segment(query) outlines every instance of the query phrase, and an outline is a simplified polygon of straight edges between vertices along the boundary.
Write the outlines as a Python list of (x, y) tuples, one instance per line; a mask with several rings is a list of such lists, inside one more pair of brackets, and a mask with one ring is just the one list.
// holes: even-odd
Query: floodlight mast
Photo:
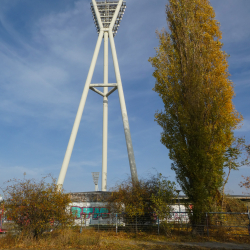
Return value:
[[(107, 153), (108, 131), (108, 96), (118, 89), (118, 93), (120, 102), (122, 117), (127, 148), (131, 174), (132, 182), (134, 183), (138, 182), (137, 172), (134, 155), (126, 107), (122, 84), (114, 39), (126, 8), (126, 2), (122, 0), (114, 1), (100, 1), (92, 0), (91, 6), (94, 22), (99, 35), (94, 53), (87, 78), (73, 127), (66, 152), (57, 183), (59, 191), (62, 188), (71, 156), (83, 111), (86, 101), (89, 88), (103, 97), (103, 142), (102, 165), (102, 191), (107, 191)], [(103, 84), (91, 84), (92, 77), (101, 45), (102, 39), (104, 39), (104, 69)], [(110, 40), (110, 44), (114, 66), (116, 79), (116, 83), (112, 84), (108, 83), (108, 39)], [(94, 87), (103, 87), (103, 92), (100, 91)], [(114, 87), (109, 91), (108, 87)]]
[(99, 172), (92, 172), (93, 181), (95, 185), (95, 191), (98, 191), (98, 186)]

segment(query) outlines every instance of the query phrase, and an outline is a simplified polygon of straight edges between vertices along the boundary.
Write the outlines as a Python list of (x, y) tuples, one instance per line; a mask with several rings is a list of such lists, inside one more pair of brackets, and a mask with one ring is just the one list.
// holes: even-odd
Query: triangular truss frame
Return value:
[[(57, 183), (58, 189), (62, 188), (68, 167), (77, 134), (89, 89), (90, 89), (103, 97), (103, 142), (102, 165), (102, 191), (107, 191), (107, 154), (108, 120), (108, 96), (112, 94), (116, 90), (118, 90), (125, 136), (129, 161), (130, 166), (131, 176), (133, 183), (138, 182), (137, 172), (134, 155), (126, 107), (120, 72), (119, 67), (115, 45), (114, 38), (115, 34), (116, 34), (126, 7), (126, 2), (122, 0), (116, 1), (100, 1), (92, 0), (91, 7), (92, 12), (97, 31), (99, 35), (97, 41), (94, 53), (80, 102), (73, 127), (66, 152)], [(92, 78), (96, 64), (102, 41), (104, 39), (104, 79), (103, 83), (91, 84)], [(114, 67), (116, 79), (116, 83), (108, 83), (108, 41), (109, 39), (111, 49)], [(97, 87), (103, 87), (103, 92), (95, 88)], [(110, 91), (107, 88), (112, 87)]]

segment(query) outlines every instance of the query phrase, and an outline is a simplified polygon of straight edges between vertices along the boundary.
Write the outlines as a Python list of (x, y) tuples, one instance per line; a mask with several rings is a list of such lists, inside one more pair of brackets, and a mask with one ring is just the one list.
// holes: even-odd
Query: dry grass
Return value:
[(43, 234), (41, 238), (35, 239), (32, 237), (20, 235), (14, 235), (8, 234), (4, 237), (0, 239), (0, 249), (65, 249), (69, 248), (74, 249), (99, 249), (100, 241), (100, 235), (96, 232), (92, 230), (88, 230), (84, 233), (79, 234), (79, 230), (69, 229), (65, 229), (63, 230), (58, 230), (54, 232), (48, 233)]
[[(228, 231), (215, 231), (210, 233), (216, 236), (211, 236), (209, 239), (205, 236), (193, 236), (188, 232), (174, 230), (166, 236), (167, 235), (154, 235), (140, 232), (136, 234), (132, 233), (119, 232), (119, 233), (103, 231), (98, 233), (93, 229), (86, 229), (81, 233), (79, 233), (79, 229), (65, 229), (63, 230), (59, 230), (49, 233), (42, 234), (42, 237), (37, 240), (31, 237), (19, 235), (12, 235), (8, 234), (4, 237), (0, 237), (0, 249), (9, 249), (13, 250), (20, 249), (71, 249), (110, 249), (108, 250), (117, 249), (122, 249), (126, 250), (131, 249), (137, 250), (142, 249), (183, 249), (187, 250), (192, 249), (205, 249), (201, 247), (187, 246), (178, 245), (178, 243), (185, 242), (204, 242), (208, 241), (243, 243), (250, 243), (249, 236), (239, 237), (233, 237), (228, 235)], [(177, 245), (170, 245), (169, 242), (177, 242)]]

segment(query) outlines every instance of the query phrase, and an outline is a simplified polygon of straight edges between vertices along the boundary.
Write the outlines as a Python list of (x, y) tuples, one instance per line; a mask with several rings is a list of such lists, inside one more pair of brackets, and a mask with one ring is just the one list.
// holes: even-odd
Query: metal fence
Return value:
[[(190, 220), (190, 213), (186, 212), (171, 212), (166, 218), (162, 219), (154, 214), (148, 214), (144, 216), (130, 216), (125, 213), (120, 214), (106, 213), (81, 213), (75, 220), (75, 225), (79, 226), (81, 232), (88, 228), (93, 228), (97, 231), (112, 231), (117, 233), (122, 232), (128, 232), (135, 233), (145, 232), (157, 235), (165, 235), (170, 233), (181, 234), (190, 234), (194, 229), (198, 231), (198, 233), (208, 237), (233, 237), (237, 236), (241, 237), (250, 236), (250, 213), (236, 213), (214, 212), (207, 212), (202, 215), (203, 219), (199, 225), (192, 224)], [(5, 231), (2, 227), (4, 221), (4, 229), (10, 229), (13, 222), (8, 220), (2, 216), (0, 224), (0, 228), (2, 232)]]
[(123, 231), (128, 232), (132, 232), (137, 233), (142, 231), (147, 232), (158, 233), (158, 229), (160, 224), (157, 216), (152, 215), (142, 216), (129, 216), (124, 213), (120, 214), (102, 213), (103, 214), (97, 213), (99, 214), (81, 214), (80, 218), (76, 218), (75, 221), (76, 225), (80, 226), (81, 230), (86, 229), (90, 227), (94, 228), (99, 231), (102, 230), (107, 230), (114, 231), (117, 233)]
[(203, 221), (198, 225), (191, 224), (189, 218), (190, 214), (187, 212), (171, 212), (166, 218), (162, 220), (152, 213), (145, 216), (129, 216), (126, 214), (97, 213), (99, 214), (81, 214), (81, 216), (75, 220), (76, 224), (79, 226), (81, 231), (90, 227), (91, 227), (98, 231), (105, 230), (114, 231), (117, 233), (122, 232), (131, 232), (135, 233), (144, 232), (148, 232), (152, 234), (166, 234), (171, 232), (180, 233), (191, 233), (195, 227), (199, 232), (199, 233), (209, 237), (212, 236), (230, 236), (249, 236), (250, 233), (248, 213), (218, 213), (208, 212), (202, 215)]
[(211, 235), (217, 235), (221, 233), (222, 233), (233, 236), (237, 235), (238, 236), (249, 236), (250, 234), (249, 228), (250, 224), (249, 217), (249, 213), (222, 213), (224, 212), (219, 213), (219, 212), (215, 213), (209, 212), (211, 213), (206, 213), (206, 233), (208, 237)]

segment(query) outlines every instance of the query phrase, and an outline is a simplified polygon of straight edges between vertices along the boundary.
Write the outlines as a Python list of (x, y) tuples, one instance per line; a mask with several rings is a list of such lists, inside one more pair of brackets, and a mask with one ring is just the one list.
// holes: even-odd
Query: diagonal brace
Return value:
[(117, 88), (117, 86), (115, 87), (109, 91), (106, 95), (106, 97), (107, 97), (113, 93)]
[(91, 90), (104, 97), (105, 95), (100, 91), (93, 87), (90, 87)]

